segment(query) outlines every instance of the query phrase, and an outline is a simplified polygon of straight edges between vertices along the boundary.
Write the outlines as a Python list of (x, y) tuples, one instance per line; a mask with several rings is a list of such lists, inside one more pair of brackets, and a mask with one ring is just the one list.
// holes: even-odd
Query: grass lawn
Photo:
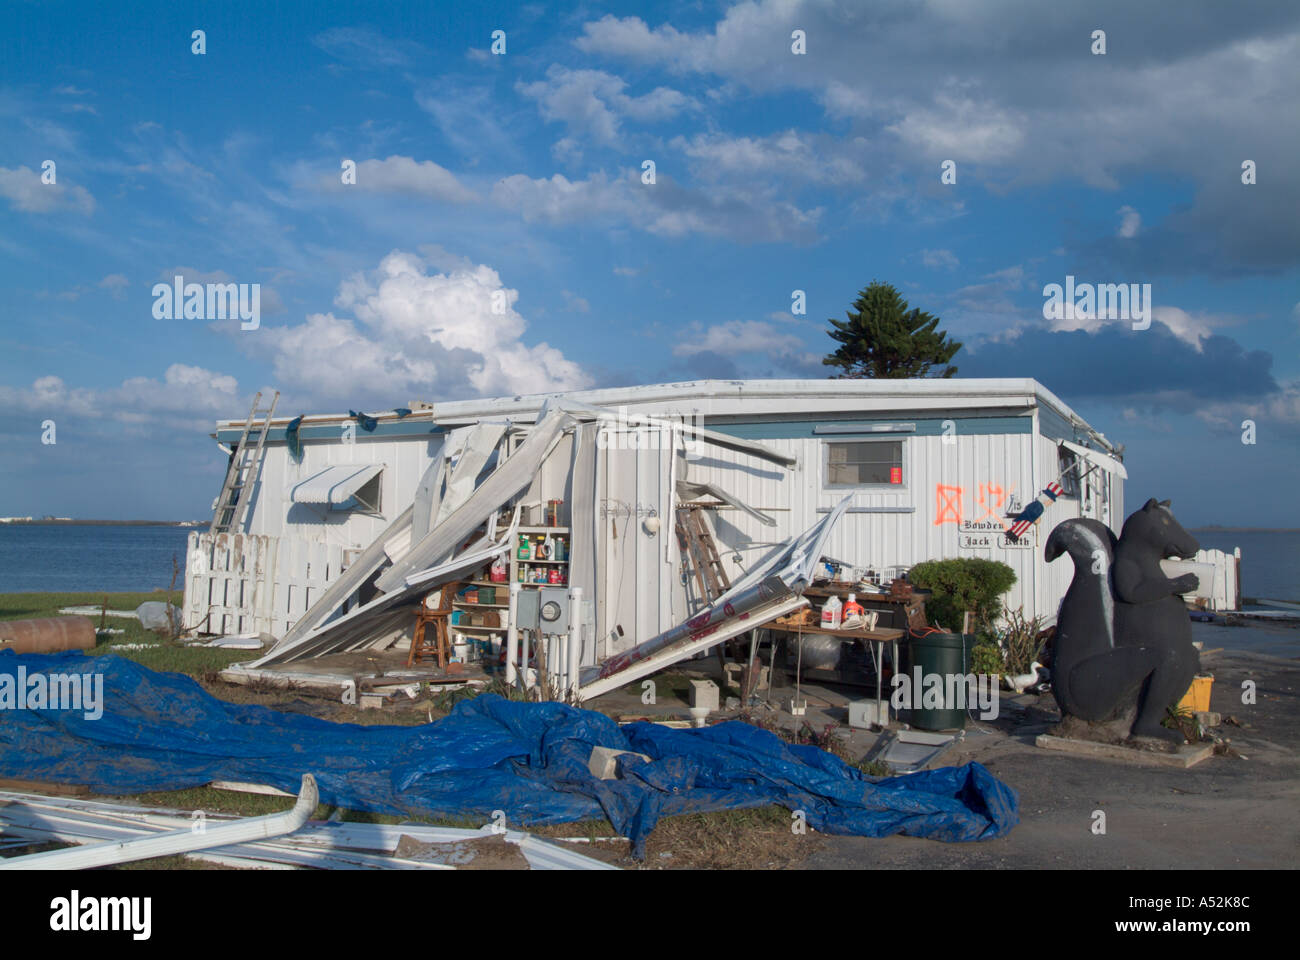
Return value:
[[(258, 651), (235, 651), (187, 647), (179, 643), (164, 640), (158, 635), (144, 629), (137, 619), (110, 616), (101, 618), (106, 627), (126, 631), (103, 638), (87, 655), (98, 656), (112, 653), (135, 661), (155, 671), (178, 672), (200, 679), (238, 661), (256, 658)], [(168, 600), (179, 607), (182, 593), (158, 590), (144, 593), (16, 593), (0, 594), (0, 620), (28, 619), (60, 616), (59, 610), (64, 607), (107, 605), (110, 610), (134, 611), (142, 602)], [(117, 645), (151, 643), (148, 649), (114, 650)], [(101, 616), (88, 616), (98, 629)]]

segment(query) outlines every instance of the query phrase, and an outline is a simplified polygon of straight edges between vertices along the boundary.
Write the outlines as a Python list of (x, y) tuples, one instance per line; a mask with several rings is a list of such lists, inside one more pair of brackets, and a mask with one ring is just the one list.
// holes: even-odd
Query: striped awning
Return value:
[(382, 472), (384, 468), (383, 464), (349, 464), (332, 466), (292, 486), (290, 493), (292, 503), (341, 505), (352, 499), (358, 491)]

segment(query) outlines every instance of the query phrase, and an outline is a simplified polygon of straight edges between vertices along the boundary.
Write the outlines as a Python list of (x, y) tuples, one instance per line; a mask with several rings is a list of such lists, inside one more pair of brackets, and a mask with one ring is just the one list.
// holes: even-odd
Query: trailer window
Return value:
[(901, 488), (905, 485), (903, 448), (905, 441), (899, 440), (826, 442), (825, 485), (838, 487), (877, 486)]
[(1087, 467), (1086, 463), (1081, 463), (1078, 457), (1074, 452), (1063, 446), (1058, 446), (1058, 472), (1060, 476), (1059, 483), (1063, 490), (1063, 496), (1072, 499), (1080, 499), (1080, 475)]

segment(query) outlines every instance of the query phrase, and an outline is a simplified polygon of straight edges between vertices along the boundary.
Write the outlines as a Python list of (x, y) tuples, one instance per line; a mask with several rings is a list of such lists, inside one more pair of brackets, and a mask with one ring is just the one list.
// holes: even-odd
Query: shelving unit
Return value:
[[(557, 526), (522, 526), (517, 529), (518, 534), (529, 537), (534, 544), (549, 535), (553, 542), (563, 539), (565, 559), (519, 559), (518, 541), (512, 545), (506, 581), (500, 582), (482, 578), (482, 571), (478, 578), (462, 582), (458, 590), (458, 597), (452, 601), (452, 609), (464, 613), (492, 610), (499, 613), (500, 624), (496, 626), (474, 625), (467, 623), (451, 623), (448, 627), (453, 636), (458, 633), (479, 635), (504, 634), (508, 628), (509, 591), (513, 583), (518, 582), (526, 589), (547, 586), (567, 586), (571, 544), (569, 527)], [(548, 570), (555, 567), (564, 569), (564, 582), (559, 584), (519, 581), (521, 570), (534, 572), (539, 569)], [(459, 591), (466, 587), (490, 587), (496, 590), (495, 603), (471, 603), (459, 598)]]
[[(523, 587), (532, 588), (546, 586), (565, 586), (568, 582), (568, 566), (570, 562), (571, 540), (569, 527), (560, 526), (522, 526), (518, 528), (518, 534), (527, 536), (534, 542), (542, 540), (548, 535), (554, 540), (562, 540), (564, 544), (564, 559), (519, 559), (517, 542), (512, 550), (509, 577), (510, 583), (519, 582)], [(530, 568), (548, 568), (555, 566), (562, 567), (564, 574), (563, 582), (559, 584), (530, 580), (520, 580), (521, 567), (526, 571)]]

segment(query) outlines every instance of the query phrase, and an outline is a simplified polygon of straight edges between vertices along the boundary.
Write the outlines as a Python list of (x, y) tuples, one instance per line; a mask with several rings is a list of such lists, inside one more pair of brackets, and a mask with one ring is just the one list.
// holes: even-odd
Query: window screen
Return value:
[(903, 487), (903, 441), (834, 442), (827, 443), (826, 476), (828, 485), (843, 486), (881, 485)]

